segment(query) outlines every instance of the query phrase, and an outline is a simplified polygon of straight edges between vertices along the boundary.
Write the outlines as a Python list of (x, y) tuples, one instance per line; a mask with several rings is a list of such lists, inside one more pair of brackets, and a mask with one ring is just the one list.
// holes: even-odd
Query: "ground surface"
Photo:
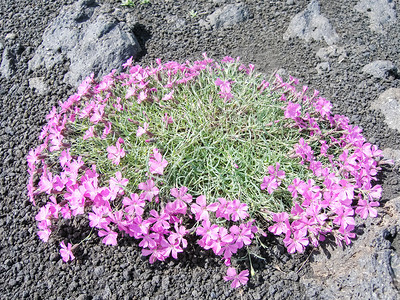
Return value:
[[(142, 257), (135, 243), (127, 239), (118, 247), (104, 247), (97, 238), (92, 240), (79, 250), (75, 262), (63, 265), (58, 253), (58, 240), (51, 240), (46, 245), (37, 239), (34, 216), (37, 211), (28, 201), (25, 190), (27, 179), (25, 158), (29, 150), (37, 145), (37, 137), (51, 107), (73, 93), (73, 88), (62, 81), (68, 67), (68, 61), (50, 70), (28, 71), (27, 64), (40, 44), (43, 31), (51, 20), (55, 18), (62, 7), (74, 1), (70, 0), (54, 1), (0, 0), (0, 50), (7, 48), (15, 53), (15, 67), (11, 78), (0, 78), (0, 287), (2, 299), (257, 299), (292, 299), (321, 298), (323, 287), (304, 285), (301, 279), (314, 275), (306, 254), (289, 256), (277, 240), (271, 238), (267, 241), (269, 248), (262, 253), (265, 260), (252, 260), (257, 273), (244, 289), (232, 290), (222, 278), (226, 270), (222, 263), (207, 253), (194, 247), (181, 260), (152, 265)], [(301, 83), (319, 91), (333, 103), (335, 112), (348, 115), (352, 122), (362, 127), (366, 138), (381, 148), (400, 149), (398, 132), (385, 126), (382, 114), (370, 109), (370, 103), (389, 87), (400, 87), (400, 80), (394, 76), (383, 79), (371, 78), (361, 71), (363, 66), (377, 59), (400, 63), (399, 47), (400, 29), (398, 23), (387, 28), (384, 35), (370, 31), (368, 18), (353, 9), (358, 1), (338, 1), (320, 0), (321, 14), (328, 18), (340, 38), (336, 45), (344, 47), (347, 55), (342, 59), (331, 61), (330, 70), (318, 74), (316, 67), (320, 62), (315, 53), (322, 47), (328, 47), (324, 41), (306, 41), (295, 38), (288, 41), (282, 38), (292, 18), (305, 9), (309, 1), (242, 1), (250, 10), (250, 19), (227, 28), (209, 29), (200, 26), (202, 20), (216, 9), (234, 1), (162, 1), (150, 0), (150, 4), (128, 8), (120, 7), (120, 1), (104, 0), (98, 3), (109, 3), (116, 10), (126, 11), (137, 20), (134, 32), (143, 49), (138, 59), (143, 66), (157, 59), (182, 61), (199, 59), (203, 51), (216, 60), (226, 55), (241, 57), (244, 62), (254, 64), (259, 71), (269, 74), (283, 68), (287, 73), (299, 78)], [(384, 189), (383, 204), (398, 195), (399, 171), (395, 168), (386, 170), (380, 178)], [(28, 79), (44, 75), (46, 84), (51, 87), (43, 96), (28, 87)], [(84, 223), (72, 223), (78, 236), (85, 237)]]

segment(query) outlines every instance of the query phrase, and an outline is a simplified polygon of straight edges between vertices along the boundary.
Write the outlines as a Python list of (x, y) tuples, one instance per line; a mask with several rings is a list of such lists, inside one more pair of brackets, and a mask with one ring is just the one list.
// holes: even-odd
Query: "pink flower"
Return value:
[(207, 250), (211, 248), (216, 255), (221, 255), (223, 251), (222, 247), (228, 244), (233, 242), (233, 236), (229, 233), (227, 229), (223, 227), (219, 227), (218, 235), (216, 239), (214, 240), (209, 240), (209, 241), (203, 248)]
[(274, 176), (266, 176), (263, 178), (263, 182), (261, 184), (261, 190), (267, 189), (268, 193), (271, 194), (277, 189), (280, 183), (278, 182)]
[(204, 246), (208, 244), (211, 240), (216, 240), (218, 237), (219, 230), (219, 226), (215, 224), (211, 225), (209, 219), (207, 219), (202, 221), (202, 226), (198, 227), (196, 230), (196, 234), (202, 236), (202, 239), (198, 242), (200, 246), (204, 248)]
[(185, 248), (187, 247), (187, 241), (184, 237), (189, 231), (183, 226), (179, 226), (178, 223), (176, 223), (174, 224), (175, 232), (172, 232), (170, 236), (168, 237), (168, 241), (171, 243), (175, 243), (182, 244), (182, 247)]
[(108, 214), (111, 213), (109, 209), (103, 206), (99, 207), (93, 206), (92, 209), (94, 213), (88, 213), (88, 217), (89, 221), (90, 221), (89, 226), (93, 228), (94, 227), (101, 229), (108, 229), (108, 224), (109, 226), (110, 222), (107, 218)]
[(219, 203), (220, 202), (217, 210), (216, 211), (216, 217), (219, 218), (225, 218), (226, 220), (230, 220), (231, 209), (230, 205), (231, 204), (227, 202), (225, 198), (218, 198)]
[(237, 288), (241, 285), (246, 285), (248, 281), (249, 271), (247, 270), (241, 271), (238, 275), (235, 268), (229, 267), (227, 271), (227, 276), (224, 276), (224, 280), (227, 281), (233, 280), (232, 284), (231, 285), (232, 288)]
[(137, 131), (136, 136), (139, 137), (146, 133), (148, 129), (149, 125), (149, 124), (145, 122), (144, 125), (144, 127), (140, 127), (140, 125)]
[(372, 207), (377, 207), (379, 206), (379, 202), (371, 202), (367, 200), (362, 200), (361, 198), (358, 202), (358, 207), (357, 207), (355, 212), (359, 215), (360, 215), (362, 219), (366, 219), (368, 216), (368, 215), (373, 218), (377, 217), (378, 211), (374, 208)]
[(97, 233), (100, 237), (104, 237), (102, 241), (105, 245), (113, 245), (113, 246), (117, 245), (117, 239), (118, 233), (113, 231), (108, 228), (105, 230), (101, 230)]
[(164, 159), (162, 157), (161, 153), (159, 153), (158, 149), (154, 148), (153, 150), (153, 154), (150, 159), (149, 162), (149, 171), (154, 174), (164, 175), (163, 174), (164, 169), (168, 164), (168, 162)]
[(51, 230), (48, 228), (43, 228), (37, 233), (39, 237), (42, 241), (46, 243), (48, 240), (51, 233)]
[(290, 228), (289, 219), (288, 221), (289, 215), (285, 212), (281, 213), (275, 213), (273, 216), (273, 221), (276, 222), (278, 222), (267, 229), (275, 235), (281, 235), (279, 234), (290, 232)]
[(173, 118), (166, 113), (165, 113), (163, 119), (162, 117), (162, 121), (167, 125), (165, 125), (167, 129), (168, 125), (168, 124), (172, 124), (173, 122)]
[(249, 215), (247, 212), (248, 208), (247, 204), (243, 203), (239, 203), (241, 202), (238, 200), (233, 200), (231, 204), (231, 210), (232, 212), (231, 217), (232, 221), (239, 221), (241, 218), (242, 220), (248, 217)]
[(110, 122), (105, 122), (105, 127), (103, 131), (102, 137), (100, 138), (105, 139), (106, 139), (107, 135), (111, 132), (111, 127), (112, 123)]
[(332, 108), (332, 106), (330, 102), (323, 98), (319, 97), (315, 104), (314, 105), (316, 111), (320, 113), (323, 118), (325, 117), (329, 117), (330, 116), (330, 112)]
[(306, 141), (302, 138), (300, 138), (299, 143), (294, 145), (295, 153), (298, 155), (302, 158), (301, 164), (304, 164), (304, 161), (302, 160), (306, 160), (311, 162), (314, 158), (313, 151)]
[(174, 90), (172, 90), (172, 91), (168, 93), (162, 97), (162, 100), (167, 101), (173, 99)]
[(171, 255), (174, 259), (178, 259), (178, 253), (184, 252), (180, 245), (178, 241), (173, 241), (170, 236), (168, 239), (169, 245), (165, 250), (165, 254), (164, 254), (167, 258), (171, 253)]
[(199, 221), (204, 220), (208, 220), (209, 218), (209, 211), (213, 211), (215, 212), (218, 208), (218, 203), (214, 203), (207, 205), (206, 199), (207, 198), (203, 195), (200, 196), (196, 198), (196, 203), (192, 204), (191, 206), (191, 210), (195, 215), (196, 220)]
[(131, 56), (123, 65), (122, 64), (123, 68), (127, 68), (132, 66), (133, 57)]
[(146, 200), (150, 202), (153, 200), (154, 196), (156, 196), (159, 194), (159, 190), (155, 185), (154, 181), (151, 179), (150, 179), (145, 182), (143, 182), (139, 183), (138, 188), (139, 189), (144, 191), (140, 196), (140, 198)]
[(45, 164), (43, 167), (43, 171), (42, 175), (40, 179), (39, 185), (38, 185), (41, 192), (45, 192), (48, 194), (50, 194), (53, 188), (53, 179), (52, 174), (51, 172), (47, 172), (47, 168)]
[(120, 159), (124, 157), (125, 156), (125, 152), (124, 149), (122, 149), (120, 144), (117, 140), (116, 145), (117, 146), (111, 146), (107, 147), (108, 157), (114, 164), (119, 165), (120, 161)]
[(120, 195), (124, 195), (124, 191), (123, 187), (126, 187), (129, 181), (127, 178), (122, 178), (122, 175), (120, 171), (119, 171), (115, 173), (115, 178), (113, 177), (110, 178), (110, 189), (116, 192)]
[(94, 124), (96, 124), (102, 121), (104, 113), (104, 109), (106, 105), (107, 104), (102, 104), (104, 105), (99, 105), (94, 108), (94, 112), (90, 119), (90, 123), (91, 122)]
[(164, 239), (166, 238), (161, 238), (158, 244), (158, 246), (150, 249), (142, 249), (142, 255), (145, 256), (151, 255), (150, 256), (149, 260), (150, 264), (154, 263), (156, 260), (163, 261), (169, 256), (168, 249), (171, 245)]
[(284, 113), (285, 118), (288, 118), (295, 119), (301, 115), (301, 107), (300, 105), (296, 103), (288, 102), (288, 103), (287, 107)]
[(279, 164), (277, 161), (276, 166), (277, 167), (271, 166), (268, 167), (268, 172), (274, 177), (276, 177), (281, 180), (285, 178), (285, 171), (281, 170), (279, 170), (280, 166), (280, 162)]
[(292, 196), (294, 199), (297, 198), (300, 185), (303, 183), (299, 178), (295, 178), (292, 183), (293, 184), (288, 186), (288, 191), (291, 192)]
[(70, 260), (72, 260), (71, 261), (75, 259), (75, 257), (72, 252), (71, 247), (72, 249), (72, 245), (69, 242), (67, 246), (65, 244), (63, 240), (60, 244), (61, 247), (60, 252), (61, 256), (63, 261), (66, 262)]
[(94, 126), (91, 126), (85, 133), (83, 137), (83, 140), (86, 140), (92, 137), (94, 137)]
[(139, 104), (147, 99), (147, 90), (142, 90), (139, 94), (137, 99), (137, 103)]
[(288, 233), (283, 241), (288, 250), (288, 252), (292, 254), (296, 252), (296, 251), (300, 253), (304, 252), (305, 247), (309, 244), (309, 241), (307, 237), (302, 236), (303, 232), (299, 231), (296, 231), (295, 230), (293, 240)]
[(135, 214), (139, 216), (140, 216), (143, 214), (144, 210), (145, 202), (144, 200), (139, 198), (139, 196), (135, 193), (136, 194), (131, 194), (130, 198), (124, 197), (123, 202), (124, 207), (125, 205), (125, 211), (129, 214)]
[(188, 188), (184, 186), (180, 187), (182, 188), (174, 188), (170, 190), (170, 194), (178, 200), (181, 200), (187, 203), (193, 202), (192, 201), (192, 195), (188, 194)]

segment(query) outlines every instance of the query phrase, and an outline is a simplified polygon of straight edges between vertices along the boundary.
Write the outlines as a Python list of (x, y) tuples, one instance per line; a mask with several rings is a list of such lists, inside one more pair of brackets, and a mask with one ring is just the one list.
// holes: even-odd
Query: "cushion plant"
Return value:
[[(364, 140), (359, 127), (350, 125), (347, 117), (331, 114), (332, 105), (315, 91), (310, 95), (306, 86), (297, 88), (298, 80), (292, 77), (286, 83), (278, 74), (270, 81), (254, 71), (254, 65), (246, 66), (229, 56), (217, 62), (204, 55), (204, 60), (184, 63), (156, 61), (155, 66), (143, 67), (132, 64), (132, 57), (123, 65), (125, 72), (119, 73), (114, 70), (97, 83), (93, 75), (84, 80), (75, 93), (46, 116), (47, 122), (39, 136), (42, 143), (27, 156), (29, 177), (28, 192), (31, 202), (40, 206), (37, 216), (39, 238), (47, 243), (58, 219), (86, 215), (90, 226), (95, 229), (105, 245), (117, 245), (119, 237), (125, 235), (139, 240), (143, 255), (150, 255), (150, 263), (171, 257), (176, 258), (188, 245), (186, 237), (191, 234), (198, 236), (197, 244), (223, 257), (225, 264), (229, 266), (225, 280), (231, 280), (234, 288), (247, 283), (249, 271), (245, 270), (238, 274), (231, 264), (231, 258), (240, 248), (247, 247), (255, 237), (268, 231), (276, 235), (284, 235), (284, 243), (290, 253), (301, 252), (311, 243), (315, 248), (330, 234), (338, 245), (349, 244), (354, 232), (356, 214), (363, 218), (376, 217), (382, 187), (371, 184), (377, 174), (381, 151)], [(60, 253), (64, 261), (74, 260), (73, 245), (62, 241)], [(49, 194), (49, 202), (37, 202), (39, 194)]]

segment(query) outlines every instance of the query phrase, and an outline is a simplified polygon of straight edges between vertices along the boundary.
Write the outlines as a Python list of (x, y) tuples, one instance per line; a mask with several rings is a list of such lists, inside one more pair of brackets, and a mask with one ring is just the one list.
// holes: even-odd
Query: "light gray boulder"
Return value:
[(344, 47), (339, 47), (335, 45), (332, 45), (332, 46), (320, 48), (317, 52), (316, 55), (321, 61), (326, 61), (337, 60), (339, 63), (343, 61), (347, 56), (347, 55), (346, 51)]
[(217, 29), (223, 27), (229, 27), (244, 21), (248, 19), (250, 16), (249, 10), (248, 10), (247, 6), (241, 3), (236, 4), (230, 4), (223, 7), (224, 8), (219, 8), (213, 13), (206, 18), (206, 20), (201, 20), (199, 25), (208, 28), (213, 28)]
[(364, 66), (362, 70), (365, 73), (374, 77), (382, 79), (386, 78), (390, 75), (396, 75), (397, 73), (397, 68), (391, 61), (383, 60), (376, 60)]
[(8, 47), (5, 47), (4, 51), (3, 52), (0, 67), (0, 72), (1, 76), (7, 79), (10, 79), (13, 74), (15, 70), (15, 57), (12, 52), (13, 51), (10, 51)]
[(396, 6), (395, 1), (391, 0), (360, 0), (354, 8), (354, 9), (359, 12), (367, 15), (370, 21), (370, 29), (375, 32), (384, 33), (387, 27), (396, 22), (397, 15), (396, 12)]
[(329, 46), (334, 44), (340, 40), (338, 35), (330, 23), (328, 19), (320, 14), (320, 8), (319, 4), (317, 0), (313, 0), (308, 4), (307, 8), (303, 11), (294, 16), (291, 21), (288, 28), (282, 37), (286, 40), (297, 37), (306, 41), (307, 42), (314, 40), (319, 41), (324, 40)]
[(36, 77), (28, 79), (29, 86), (30, 88), (35, 90), (39, 95), (45, 95), (49, 90), (48, 86), (47, 85), (44, 80), (44, 77)]
[[(299, 279), (305, 285), (306, 295), (311, 299), (381, 299), (394, 300), (399, 299), (400, 277), (400, 259), (399, 255), (400, 229), (400, 198), (390, 200), (381, 210), (377, 218), (366, 220), (365, 228), (359, 228), (357, 238), (352, 244), (344, 248), (327, 246), (320, 252), (313, 253), (310, 258), (313, 275)], [(315, 290), (318, 290), (318, 298), (315, 297)]]
[(114, 17), (108, 13), (110, 7), (98, 5), (94, 0), (80, 0), (72, 5), (62, 9), (58, 17), (47, 27), (43, 35), (43, 41), (28, 64), (29, 68), (33, 70), (43, 67), (50, 69), (66, 60), (70, 61), (69, 71), (66, 74), (64, 80), (74, 86), (79, 85), (80, 81), (93, 72), (99, 76), (105, 75), (113, 69), (117, 69), (131, 56), (136, 57), (141, 50), (136, 38), (127, 25), (122, 24)]
[(378, 99), (371, 104), (371, 108), (377, 110), (381, 111), (385, 117), (385, 122), (389, 128), (394, 129), (400, 131), (400, 88), (390, 88), (381, 94)]

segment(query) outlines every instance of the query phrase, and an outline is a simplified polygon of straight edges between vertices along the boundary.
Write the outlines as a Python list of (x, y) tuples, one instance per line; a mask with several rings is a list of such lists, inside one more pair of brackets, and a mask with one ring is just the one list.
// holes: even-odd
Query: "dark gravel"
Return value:
[[(73, 0), (50, 1), (46, 0), (0, 0), (0, 53), (6, 50), (11, 53), (10, 78), (0, 78), (0, 299), (244, 299), (305, 299), (307, 294), (318, 300), (320, 292), (316, 287), (311, 293), (300, 281), (300, 277), (309, 275), (311, 269), (307, 260), (308, 254), (289, 256), (278, 240), (269, 237), (266, 242), (270, 247), (261, 253), (265, 260), (252, 259), (256, 274), (244, 289), (232, 290), (223, 279), (226, 269), (220, 261), (196, 247), (190, 249), (180, 260), (151, 265), (140, 254), (140, 250), (134, 242), (128, 239), (122, 241), (118, 247), (104, 246), (96, 237), (77, 250), (75, 262), (63, 264), (58, 252), (60, 239), (52, 238), (46, 245), (38, 239), (34, 217), (38, 210), (29, 203), (25, 190), (28, 177), (25, 158), (29, 150), (38, 144), (37, 137), (45, 121), (45, 116), (52, 106), (65, 99), (73, 92), (73, 88), (62, 81), (69, 65), (66, 61), (51, 70), (28, 71), (27, 64), (40, 44), (43, 31), (63, 6), (73, 3)], [(362, 127), (366, 138), (381, 148), (400, 149), (398, 132), (388, 128), (382, 121), (384, 116), (369, 109), (370, 103), (389, 87), (400, 87), (400, 79), (393, 76), (383, 79), (371, 78), (361, 72), (362, 67), (374, 60), (387, 60), (400, 63), (399, 49), (400, 29), (398, 23), (389, 28), (385, 34), (374, 34), (368, 28), (368, 19), (352, 10), (358, 1), (339, 1), (321, 0), (321, 13), (327, 17), (342, 40), (337, 44), (345, 47), (348, 56), (342, 61), (332, 60), (329, 72), (317, 73), (316, 66), (320, 62), (315, 55), (319, 48), (327, 46), (322, 42), (307, 42), (297, 39), (285, 41), (282, 37), (292, 17), (306, 8), (308, 1), (283, 1), (241, 0), (249, 9), (250, 19), (229, 28), (207, 29), (199, 25), (199, 21), (224, 4), (240, 1), (170, 0), (150, 0), (151, 4), (129, 8), (121, 7), (119, 0), (99, 0), (98, 3), (111, 3), (115, 10), (121, 10), (121, 19), (128, 14), (134, 15), (139, 23), (133, 30), (143, 49), (138, 61), (145, 66), (156, 59), (181, 61), (199, 59), (203, 51), (216, 60), (226, 55), (240, 56), (245, 63), (253, 63), (260, 72), (270, 73), (282, 68), (289, 74), (299, 78), (301, 83), (316, 89), (333, 103), (335, 112), (349, 116), (352, 122)], [(399, 173), (389, 168), (380, 176), (384, 189), (383, 202), (393, 199), (399, 192)], [(60, 236), (70, 235), (75, 242), (85, 238), (88, 226), (84, 220), (76, 220), (65, 225), (59, 232)], [(28, 79), (42, 75), (46, 84), (51, 87), (43, 96), (28, 88)], [(197, 12), (197, 17), (190, 17), (191, 10)]]

